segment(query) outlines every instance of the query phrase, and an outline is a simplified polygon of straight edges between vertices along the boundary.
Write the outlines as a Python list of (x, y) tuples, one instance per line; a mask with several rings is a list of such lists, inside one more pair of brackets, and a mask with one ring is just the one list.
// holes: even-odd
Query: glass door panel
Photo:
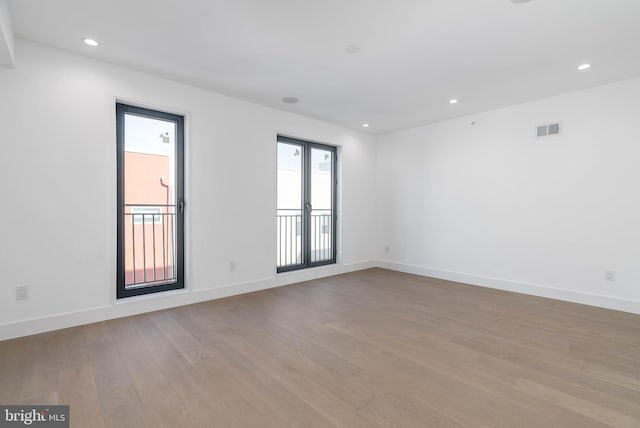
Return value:
[(336, 148), (295, 139), (279, 136), (277, 147), (277, 212), (276, 216), (277, 236), (277, 271), (281, 272), (332, 263), (336, 262), (336, 215), (335, 211), (336, 195)]
[(311, 210), (310, 218), (311, 222), (310, 244), (311, 248), (310, 253), (311, 263), (332, 260), (334, 256), (333, 245), (334, 240), (333, 225), (333, 179), (334, 175), (333, 166), (333, 152), (329, 150), (311, 147), (311, 184), (310, 188)]
[(303, 147), (297, 144), (278, 142), (277, 173), (277, 264), (278, 268), (288, 268), (300, 266), (305, 263), (303, 247), (304, 242), (303, 231), (303, 210), (303, 169), (304, 159)]
[(118, 246), (118, 296), (122, 297), (183, 287), (182, 269), (183, 245), (183, 169), (182, 164), (183, 154), (182, 117), (135, 107), (117, 104), (118, 129), (119, 227)]

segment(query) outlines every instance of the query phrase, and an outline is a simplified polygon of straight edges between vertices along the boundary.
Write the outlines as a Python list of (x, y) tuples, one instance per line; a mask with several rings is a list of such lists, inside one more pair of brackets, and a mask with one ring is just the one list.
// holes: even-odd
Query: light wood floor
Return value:
[(70, 404), (72, 427), (366, 427), (389, 426), (441, 427), (640, 427), (640, 316), (425, 278), (377, 269), (373, 269), (271, 290), (13, 340), (0, 343), (0, 404)]

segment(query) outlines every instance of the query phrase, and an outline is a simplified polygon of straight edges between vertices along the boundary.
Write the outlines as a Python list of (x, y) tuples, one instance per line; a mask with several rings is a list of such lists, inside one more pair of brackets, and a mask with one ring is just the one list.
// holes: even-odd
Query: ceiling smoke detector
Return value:
[(347, 45), (346, 50), (346, 52), (350, 54), (354, 54), (360, 51), (360, 46), (354, 43)]

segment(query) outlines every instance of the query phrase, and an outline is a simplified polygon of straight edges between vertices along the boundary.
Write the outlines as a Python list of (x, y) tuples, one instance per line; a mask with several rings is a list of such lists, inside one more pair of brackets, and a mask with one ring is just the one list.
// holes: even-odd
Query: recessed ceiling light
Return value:
[(83, 40), (86, 45), (90, 46), (95, 47), (99, 46), (99, 43), (95, 40), (91, 38), (86, 38)]
[(362, 127), (366, 128), (369, 127), (369, 124), (365, 123), (361, 125), (363, 126)]
[(584, 71), (589, 69), (593, 66), (592, 65), (588, 63), (585, 63), (580, 65), (576, 68), (580, 71)]
[(449, 100), (449, 103), (452, 104), (457, 104), (458, 102), (458, 100), (456, 99), (453, 99)]
[(281, 99), (282, 102), (288, 104), (295, 104), (299, 102), (299, 99), (295, 97), (288, 96)]
[(519, 4), (527, 3), (533, 0), (511, 0), (512, 3)]

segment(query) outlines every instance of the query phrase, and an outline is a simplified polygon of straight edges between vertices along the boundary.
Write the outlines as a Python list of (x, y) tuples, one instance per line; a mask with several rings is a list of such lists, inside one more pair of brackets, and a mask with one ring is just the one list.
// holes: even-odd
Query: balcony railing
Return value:
[(302, 210), (286, 209), (288, 210), (278, 210), (277, 221), (277, 267), (294, 265), (298, 265), (302, 263)]
[(176, 205), (155, 205), (125, 204), (124, 236), (125, 287), (130, 288), (159, 285), (176, 281), (175, 234), (175, 227)]
[[(277, 216), (277, 267), (300, 265), (303, 263), (303, 234), (302, 221), (303, 211), (299, 209), (279, 209)], [(310, 262), (313, 263), (331, 259), (333, 254), (332, 219), (332, 215), (330, 210), (312, 210), (310, 217)]]

